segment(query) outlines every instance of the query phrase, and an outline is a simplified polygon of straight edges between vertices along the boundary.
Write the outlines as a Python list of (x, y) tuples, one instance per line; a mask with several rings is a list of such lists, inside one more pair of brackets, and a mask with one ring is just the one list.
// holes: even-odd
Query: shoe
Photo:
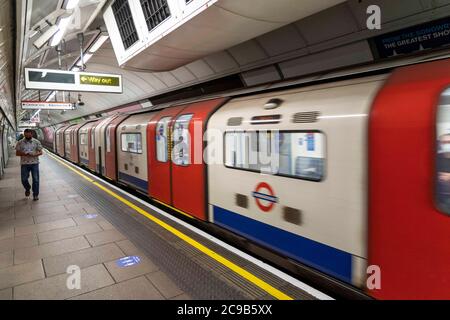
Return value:
[(38, 201), (39, 199), (39, 197), (37, 196), (33, 196), (33, 201)]
[(25, 192), (25, 197), (29, 197), (30, 196), (30, 192), (31, 191), (27, 190)]

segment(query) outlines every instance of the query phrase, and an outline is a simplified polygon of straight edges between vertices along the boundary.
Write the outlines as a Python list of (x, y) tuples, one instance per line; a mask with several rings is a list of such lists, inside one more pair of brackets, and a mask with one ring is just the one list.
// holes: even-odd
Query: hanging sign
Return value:
[(21, 101), (21, 106), (23, 110), (32, 110), (36, 109), (49, 110), (74, 110), (75, 108), (74, 103), (56, 102), (34, 101)]
[(43, 69), (25, 68), (25, 88), (33, 90), (66, 91), (90, 92), (121, 93), (123, 92), (122, 79), (122, 75), (105, 74), (86, 72), (65, 71), (59, 70)]

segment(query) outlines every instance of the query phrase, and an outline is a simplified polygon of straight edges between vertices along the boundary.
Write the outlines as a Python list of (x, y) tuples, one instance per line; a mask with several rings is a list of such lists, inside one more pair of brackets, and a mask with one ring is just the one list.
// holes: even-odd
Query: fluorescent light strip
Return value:
[(55, 34), (51, 42), (51, 46), (57, 46), (61, 41), (65, 33), (68, 26), (71, 21), (73, 16), (71, 14), (71, 16), (61, 19), (58, 24), (59, 31)]
[[(51, 46), (56, 46), (60, 43), (62, 39), (65, 34), (67, 28), (73, 18), (73, 13), (69, 16), (61, 19), (60, 20), (58, 24), (59, 31), (54, 35), (52, 40), (51, 42)], [(69, 0), (67, 4), (65, 9), (67, 10), (71, 10), (78, 6), (79, 0)]]
[(66, 6), (66, 9), (70, 10), (75, 8), (78, 5), (79, 1), (80, 0), (69, 0)]
[(101, 35), (92, 46), (89, 50), (90, 53), (95, 53), (104, 43), (109, 37), (108, 35)]

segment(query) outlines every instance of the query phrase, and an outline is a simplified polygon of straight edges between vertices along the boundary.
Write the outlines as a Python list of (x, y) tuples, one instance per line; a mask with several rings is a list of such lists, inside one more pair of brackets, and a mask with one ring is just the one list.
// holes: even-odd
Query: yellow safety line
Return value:
[(102, 190), (115, 198), (163, 228), (189, 244), (210, 257), (228, 268), (276, 298), (280, 300), (292, 300), (294, 299), (242, 268), (205, 246), (178, 230), (147, 212), (99, 183), (76, 170), (51, 154), (47, 153), (49, 155), (58, 162), (67, 167)]

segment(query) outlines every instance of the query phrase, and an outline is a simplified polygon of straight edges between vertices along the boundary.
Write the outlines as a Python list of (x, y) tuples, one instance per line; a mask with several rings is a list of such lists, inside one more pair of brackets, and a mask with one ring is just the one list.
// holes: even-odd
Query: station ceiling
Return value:
[[(138, 103), (155, 96), (238, 73), (246, 87), (263, 82), (277, 81), (310, 74), (348, 65), (373, 61), (374, 57), (367, 40), (380, 34), (447, 16), (450, 8), (450, 0), (383, 0), (363, 1), (358, 0), (336, 1), (301, 0), (281, 1), (285, 5), (298, 6), (316, 3), (316, 11), (295, 21), (271, 20), (272, 0), (245, 1), (237, 0), (220, 0), (215, 4), (224, 10), (239, 2), (240, 11), (231, 13), (257, 19), (264, 17), (265, 21), (274, 24), (273, 28), (257, 36), (221, 50), (196, 59), (169, 71), (139, 71), (119, 65), (110, 40), (106, 41), (87, 63), (87, 71), (105, 73), (123, 74), (124, 94), (81, 93), (84, 106), (63, 114), (59, 111), (41, 112), (42, 126), (61, 122), (134, 102)], [(24, 67), (58, 69), (60, 65), (56, 48), (46, 44), (38, 49), (34, 44), (39, 37), (66, 15), (67, 0), (0, 0), (1, 11), (0, 56), (8, 58), (1, 61), (0, 72), (2, 83), (2, 109), (9, 117), (11, 122), (30, 116), (30, 112), (20, 109), (20, 100), (45, 100), (50, 93), (45, 91), (25, 90), (23, 79)], [(63, 36), (61, 48), (61, 69), (68, 70), (80, 60), (80, 44), (77, 34), (83, 32), (85, 49), (107, 31), (102, 12), (114, 1), (106, 0), (80, 0), (77, 5), (80, 15)], [(384, 21), (382, 30), (368, 30), (366, 24), (368, 4), (380, 5)], [(57, 100), (69, 99), (68, 93), (58, 93)], [(77, 93), (71, 93), (71, 103), (79, 99)], [(254, 10), (254, 2), (259, 2), (258, 10)], [(187, 38), (195, 38), (196, 34), (186, 34)], [(16, 112), (13, 116), (14, 105)]]

